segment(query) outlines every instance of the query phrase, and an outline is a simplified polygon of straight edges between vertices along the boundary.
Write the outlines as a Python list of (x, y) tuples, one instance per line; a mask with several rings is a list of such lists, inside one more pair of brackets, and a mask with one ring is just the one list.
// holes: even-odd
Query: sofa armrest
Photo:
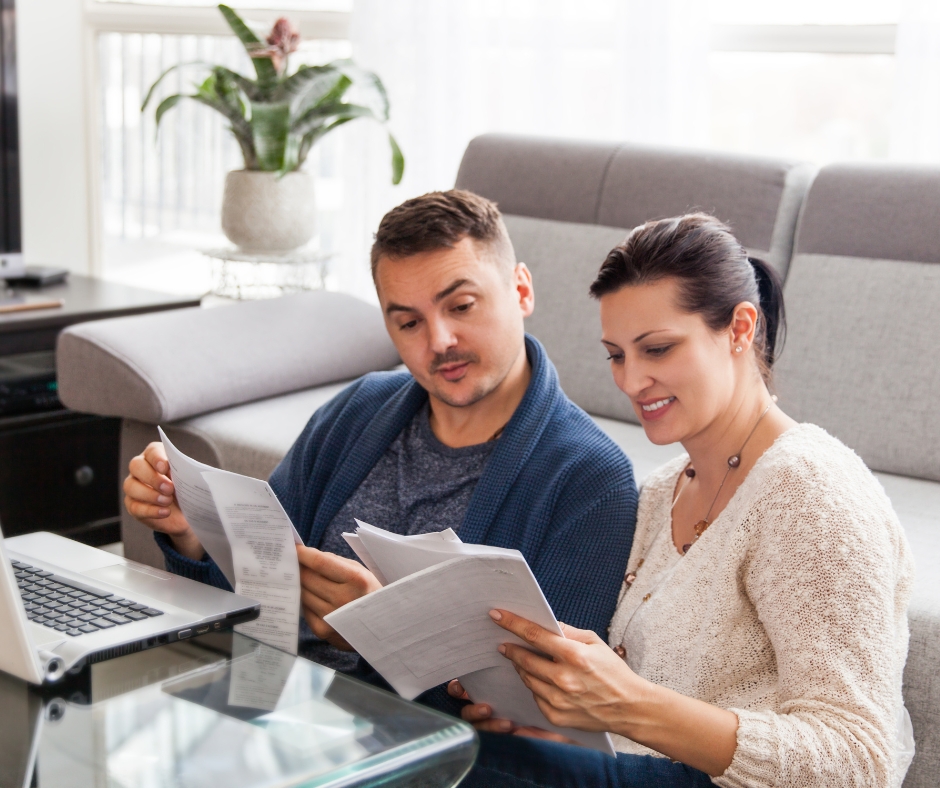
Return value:
[(152, 424), (171, 421), (301, 389), (353, 378), (370, 371), (388, 369), (400, 361), (388, 336), (379, 308), (346, 294), (318, 291), (263, 301), (248, 302), (208, 309), (194, 308), (89, 322), (69, 327), (60, 334), (56, 350), (60, 400), (72, 410), (139, 420)]

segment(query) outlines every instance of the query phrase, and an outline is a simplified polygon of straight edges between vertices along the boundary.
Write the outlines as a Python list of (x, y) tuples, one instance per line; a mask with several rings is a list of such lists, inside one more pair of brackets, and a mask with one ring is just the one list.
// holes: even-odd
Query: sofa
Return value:
[[(632, 458), (638, 480), (682, 450), (677, 446), (653, 446), (647, 441), (626, 398), (614, 387), (599, 339), (597, 307), (586, 290), (605, 254), (637, 223), (699, 208), (727, 221), (751, 254), (771, 262), (784, 279), (789, 331), (774, 379), (781, 406), (797, 420), (816, 422), (856, 450), (878, 476), (896, 508), (914, 552), (917, 574), (910, 612), (911, 642), (903, 689), (914, 727), (917, 753), (904, 784), (908, 788), (934, 788), (940, 768), (940, 518), (940, 419), (932, 393), (940, 389), (940, 322), (940, 168), (836, 164), (817, 169), (807, 163), (639, 146), (485, 135), (469, 143), (455, 184), (495, 200), (502, 210), (519, 260), (526, 262), (535, 276), (536, 308), (526, 329), (541, 340), (557, 367), (563, 388)], [(316, 292), (269, 301), (100, 321), (71, 327), (60, 335), (58, 350), (59, 396), (72, 409), (122, 418), (122, 467), (155, 436), (158, 422), (180, 448), (208, 464), (264, 478), (271, 472), (315, 409), (360, 373), (393, 367), (399, 362), (376, 307), (342, 293)], [(125, 515), (122, 531), (127, 557), (161, 566), (163, 562), (148, 531)]]

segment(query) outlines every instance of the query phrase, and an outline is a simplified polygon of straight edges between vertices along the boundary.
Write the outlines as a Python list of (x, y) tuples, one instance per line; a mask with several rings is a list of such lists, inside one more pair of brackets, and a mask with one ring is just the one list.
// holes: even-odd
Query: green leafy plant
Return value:
[[(297, 47), (301, 38), (287, 19), (279, 19), (263, 42), (229, 6), (220, 4), (218, 8), (252, 60), (257, 78), (252, 79), (222, 66), (198, 62), (178, 64), (164, 71), (149, 89), (141, 108), (144, 113), (164, 77), (179, 69), (193, 67), (208, 69), (208, 74), (192, 94), (174, 94), (163, 99), (155, 109), (157, 127), (165, 113), (184, 99), (191, 99), (219, 112), (229, 121), (231, 132), (239, 143), (247, 170), (275, 171), (280, 175), (296, 170), (303, 164), (313, 145), (333, 129), (358, 118), (370, 118), (384, 124), (389, 119), (389, 103), (385, 88), (375, 73), (359, 68), (351, 59), (338, 60), (319, 66), (302, 65), (288, 75), (288, 57)], [(404, 170), (404, 156), (394, 137), (389, 133), (393, 184), (399, 184)], [(356, 104), (346, 99), (351, 88), (357, 96)]]

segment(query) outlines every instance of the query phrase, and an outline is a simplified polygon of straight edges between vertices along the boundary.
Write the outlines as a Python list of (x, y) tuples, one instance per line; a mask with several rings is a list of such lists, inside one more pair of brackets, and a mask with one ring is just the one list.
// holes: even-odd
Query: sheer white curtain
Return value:
[(936, 0), (902, 0), (896, 44), (896, 92), (890, 151), (891, 158), (903, 161), (940, 163), (940, 2)]
[(697, 0), (355, 0), (352, 26), (353, 54), (359, 63), (378, 72), (389, 89), (393, 129), (407, 158), (405, 176), (400, 187), (390, 187), (387, 145), (377, 127), (352, 123), (347, 147), (345, 254), (340, 277), (344, 289), (365, 293), (371, 288), (366, 260), (371, 235), (384, 212), (408, 197), (453, 186), (461, 155), (472, 136), (493, 131), (576, 138), (626, 140), (664, 144), (706, 145), (708, 132), (707, 67), (708, 42), (707, 3)]

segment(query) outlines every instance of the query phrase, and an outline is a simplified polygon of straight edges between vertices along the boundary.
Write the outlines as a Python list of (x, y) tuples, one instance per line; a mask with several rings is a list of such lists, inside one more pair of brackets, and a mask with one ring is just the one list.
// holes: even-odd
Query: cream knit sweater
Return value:
[[(610, 628), (610, 645), (624, 645), (629, 665), (640, 676), (678, 692), (734, 711), (738, 715), (737, 747), (731, 766), (713, 782), (729, 788), (851, 786), (894, 788), (898, 779), (895, 755), (902, 674), (908, 647), (907, 605), (912, 586), (913, 564), (904, 533), (883, 489), (857, 455), (820, 428), (806, 423), (787, 430), (759, 459), (724, 510), (683, 558), (672, 545), (671, 505), (678, 478), (689, 458), (680, 457), (650, 475), (641, 492), (635, 538), (628, 566), (637, 580), (624, 589)], [(615, 747), (624, 753), (657, 754), (628, 739), (615, 735)]]

